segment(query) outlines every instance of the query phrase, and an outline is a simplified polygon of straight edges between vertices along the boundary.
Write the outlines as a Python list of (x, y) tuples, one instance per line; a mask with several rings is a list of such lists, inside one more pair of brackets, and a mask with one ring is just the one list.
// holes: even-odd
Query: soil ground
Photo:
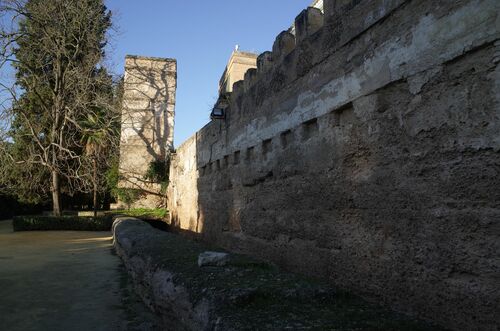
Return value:
[(9, 331), (46, 330), (54, 331), (61, 330), (90, 330), (94, 331), (121, 330), (157, 330), (156, 319), (135, 295), (120, 259), (113, 254), (111, 233), (107, 232), (73, 232), (69, 231), (51, 232), (12, 232), (12, 221), (1, 221), (0, 226), (0, 329)]
[(152, 302), (156, 310), (160, 312), (168, 323), (168, 330), (201, 329), (264, 331), (279, 330), (364, 331), (420, 331), (443, 330), (441, 328), (410, 316), (402, 315), (374, 303), (368, 302), (355, 294), (335, 287), (324, 280), (307, 277), (285, 271), (272, 264), (241, 255), (229, 253), (229, 260), (225, 266), (198, 266), (199, 254), (209, 251), (224, 252), (220, 248), (198, 241), (189, 240), (184, 236), (171, 232), (160, 231), (145, 223), (130, 217), (120, 217), (114, 224), (116, 250), (125, 262), (131, 274), (142, 281), (137, 292)]

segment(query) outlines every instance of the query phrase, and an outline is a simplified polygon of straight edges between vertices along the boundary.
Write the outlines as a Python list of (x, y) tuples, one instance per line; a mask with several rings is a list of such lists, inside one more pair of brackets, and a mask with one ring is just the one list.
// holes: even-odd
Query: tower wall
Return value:
[(120, 163), (119, 167), (121, 179), (119, 184), (119, 188), (138, 189), (145, 192), (138, 201), (134, 203), (134, 207), (141, 207), (152, 208), (161, 205), (164, 201), (160, 185), (147, 180), (145, 176), (152, 161), (165, 161), (173, 148), (174, 119), (177, 67), (176, 60), (172, 59), (132, 56), (127, 56), (125, 66), (124, 89), (122, 112), (122, 122), (120, 148)]
[(244, 80), (245, 73), (250, 69), (257, 69), (257, 55), (249, 52), (234, 51), (231, 56), (226, 68), (220, 80), (219, 85), (219, 92), (221, 93), (232, 92), (233, 84), (239, 81)]

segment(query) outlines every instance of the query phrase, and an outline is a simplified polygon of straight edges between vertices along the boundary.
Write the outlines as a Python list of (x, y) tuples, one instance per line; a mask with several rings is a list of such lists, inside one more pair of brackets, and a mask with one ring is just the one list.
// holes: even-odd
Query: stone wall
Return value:
[[(390, 330), (437, 331), (443, 329), (429, 323), (395, 313), (348, 293), (343, 293), (329, 284), (308, 279), (300, 275), (285, 272), (265, 262), (236, 254), (206, 251), (210, 246), (173, 233), (161, 231), (142, 221), (128, 217), (118, 217), (113, 224), (113, 245), (117, 254), (122, 260), (133, 282), (137, 294), (161, 321), (161, 330), (226, 331), (255, 330), (373, 330), (374, 325), (379, 330)], [(223, 255), (223, 259), (213, 260), (215, 255)]]
[(273, 261), (291, 270), (327, 278), (336, 284), (409, 313), (433, 320), (453, 329), (495, 329), (500, 322), (497, 312), (500, 305), (499, 273), (500, 263), (500, 70), (500, 3), (495, 0), (432, 1), (428, 0), (324, 0), (324, 14), (312, 7), (297, 16), (295, 36), (287, 31), (278, 35), (272, 51), (259, 55), (257, 70), (249, 70), (242, 81), (235, 84), (225, 120), (214, 120), (179, 148), (170, 170), (169, 207), (174, 224), (231, 250), (250, 254)]
[(122, 188), (139, 189), (147, 193), (133, 206), (151, 208), (161, 205), (164, 201), (160, 193), (160, 185), (149, 181), (144, 177), (152, 161), (165, 161), (173, 148), (173, 136), (176, 84), (176, 60), (159, 58), (132, 56), (127, 56), (125, 66), (124, 89), (121, 132), (119, 169), (122, 178), (119, 185)]
[[(315, 8), (319, 10), (323, 15), (324, 11), (324, 1), (322, 0), (314, 0), (309, 7)], [(293, 34), (295, 34), (295, 22), (294, 22), (291, 27), (288, 31)], [(321, 15), (320, 17), (322, 18), (323, 16)]]

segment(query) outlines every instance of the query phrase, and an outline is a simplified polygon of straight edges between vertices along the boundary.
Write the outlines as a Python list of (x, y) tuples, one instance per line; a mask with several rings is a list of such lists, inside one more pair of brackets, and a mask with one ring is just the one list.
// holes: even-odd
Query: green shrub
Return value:
[(119, 159), (114, 159), (111, 166), (106, 173), (106, 181), (108, 189), (112, 196), (114, 198), (121, 201), (127, 205), (130, 210), (130, 205), (137, 201), (141, 196), (144, 192), (138, 189), (128, 188), (120, 188), (119, 183), (122, 178), (121, 178), (119, 170)]
[(60, 217), (46, 216), (17, 216), (13, 218), (13, 225), (14, 231), (54, 231), (58, 230), (73, 231), (110, 231), (112, 226), (113, 220), (112, 214), (95, 218), (91, 217), (65, 216)]
[(139, 208), (135, 208), (137, 209), (122, 210), (118, 210), (110, 212), (110, 214), (117, 215), (123, 215), (137, 218), (142, 219), (154, 219), (161, 220), (165, 219), (168, 215), (168, 211), (167, 210), (162, 208), (151, 209)]
[(169, 174), (170, 160), (169, 158), (163, 161), (161, 160), (157, 160), (150, 162), (148, 169), (145, 174), (144, 179), (148, 180), (154, 183), (157, 183), (161, 185), (161, 194), (165, 194), (169, 184)]
[(142, 191), (137, 189), (123, 188), (117, 188), (116, 190), (118, 199), (127, 205), (129, 210), (132, 204), (138, 200), (139, 200), (143, 193)]

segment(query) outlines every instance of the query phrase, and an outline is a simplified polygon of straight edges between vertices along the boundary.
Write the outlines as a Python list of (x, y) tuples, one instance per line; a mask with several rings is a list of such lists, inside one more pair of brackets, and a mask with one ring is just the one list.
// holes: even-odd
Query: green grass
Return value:
[(112, 214), (117, 215), (122, 215), (144, 219), (156, 219), (161, 220), (166, 218), (168, 214), (168, 212), (166, 209), (160, 208), (153, 209), (137, 208), (138, 209), (122, 210), (113, 211)]
[(13, 225), (14, 231), (55, 231), (59, 230), (64, 231), (110, 231), (113, 223), (112, 214), (95, 218), (91, 217), (67, 216), (56, 217), (54, 216), (17, 216), (13, 218)]
[(172, 233), (159, 233), (140, 222), (125, 224), (116, 231), (129, 234), (125, 236), (133, 239), (137, 233), (139, 238), (128, 253), (131, 256), (142, 256), (146, 260), (154, 261), (155, 268), (166, 270), (173, 275), (175, 285), (185, 287), (191, 302), (196, 303), (207, 299), (212, 301), (214, 314), (221, 318), (221, 329), (242, 330), (325, 330), (348, 331), (358, 330), (375, 331), (428, 331), (441, 329), (422, 321), (390, 311), (380, 306), (370, 303), (355, 295), (337, 288), (325, 282), (286, 272), (271, 264), (236, 254), (231, 254), (231, 261), (227, 267), (198, 267), (197, 262), (199, 254), (208, 250), (223, 251), (219, 248), (193, 241)]
[(149, 221), (163, 221), (168, 215), (168, 210), (159, 208), (155, 209), (143, 209), (120, 210), (108, 212), (103, 216), (96, 217), (98, 218), (72, 215), (67, 215), (59, 217), (49, 216), (20, 216), (14, 217), (13, 222), (14, 231), (55, 231), (59, 230), (72, 231), (110, 231), (112, 226), (114, 215), (123, 215), (137, 218)]

